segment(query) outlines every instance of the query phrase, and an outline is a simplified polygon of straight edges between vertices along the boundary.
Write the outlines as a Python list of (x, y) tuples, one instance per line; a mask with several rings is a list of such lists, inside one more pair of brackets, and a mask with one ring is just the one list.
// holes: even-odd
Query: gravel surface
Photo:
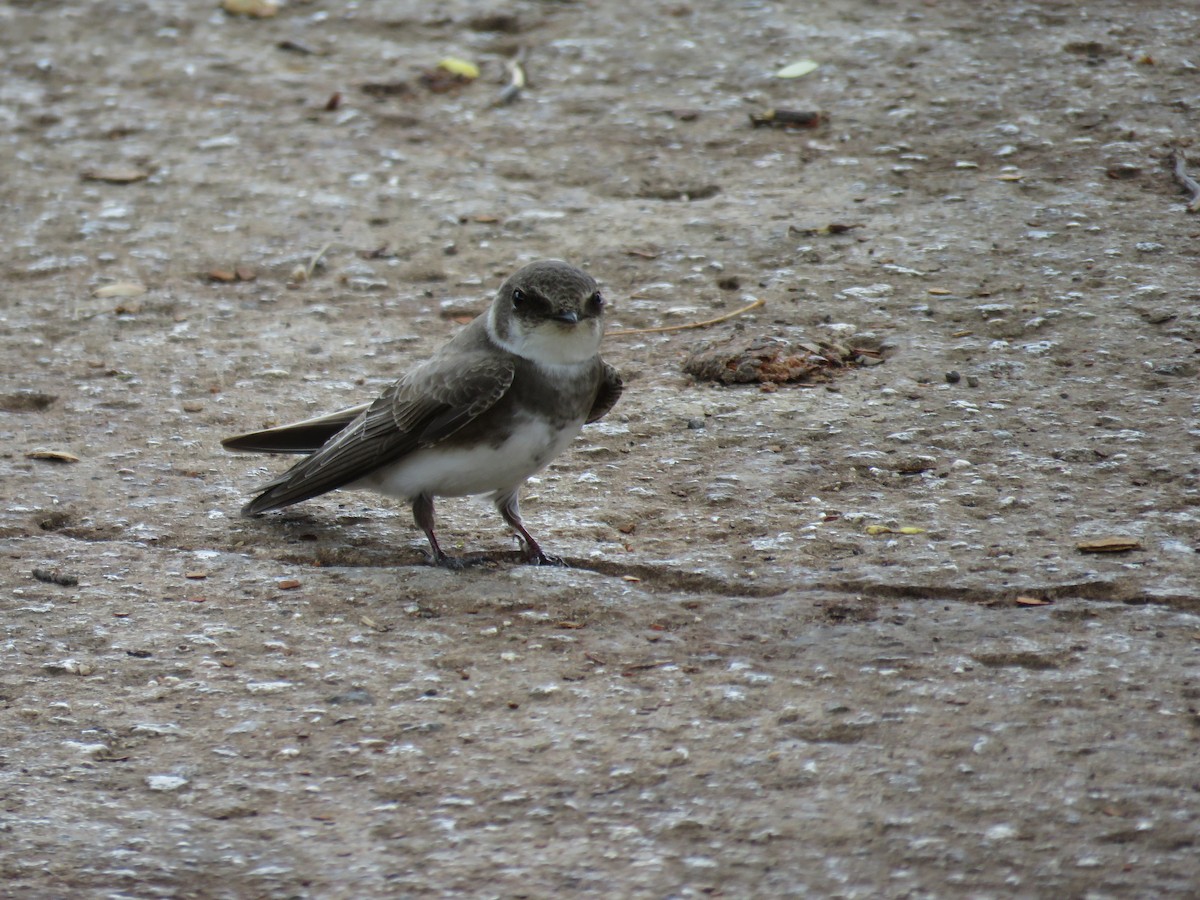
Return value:
[[(1200, 880), (1200, 546), (1198, 220), (1167, 163), (1173, 148), (1190, 154), (1200, 96), (1200, 11), (1170, 2), (725, 2), (285, 3), (270, 17), (229, 16), (214, 2), (65, 3), (0, 5), (0, 359), (0, 603), (0, 897), (176, 898), (479, 897), (1157, 897), (1193, 895)], [(473, 499), (439, 504), (443, 546), (491, 555), (491, 564), (459, 573), (431, 568), (407, 508), (367, 494), (336, 493), (255, 521), (236, 516), (252, 489), (287, 462), (222, 452), (220, 437), (364, 402), (480, 312), (507, 273), (545, 256), (587, 267), (614, 305), (604, 353), (628, 382), (622, 402), (525, 490), (526, 524), (570, 569), (527, 568), (490, 504)], [(684, 361), (709, 344), (737, 349), (834, 347), (851, 353), (799, 383), (722, 383), (686, 375)], [(434, 68), (446, 56), (477, 63), (481, 77), (458, 84)], [(770, 109), (822, 114), (801, 128), (751, 122)], [(499, 103), (518, 51), (529, 80), (514, 102)], [(796, 79), (775, 73), (807, 58), (820, 65)]]

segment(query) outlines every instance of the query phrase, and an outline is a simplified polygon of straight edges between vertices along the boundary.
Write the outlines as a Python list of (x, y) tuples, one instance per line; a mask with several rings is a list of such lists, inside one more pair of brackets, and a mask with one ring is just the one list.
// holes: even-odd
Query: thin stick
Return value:
[(324, 246), (323, 245), (311, 259), (305, 270), (305, 281), (311, 280), (312, 275), (321, 259), (330, 248), (333, 242), (327, 242)]
[(1190, 176), (1187, 171), (1187, 159), (1182, 150), (1176, 148), (1171, 151), (1170, 160), (1174, 177), (1186, 191), (1192, 194), (1186, 208), (1189, 213), (1200, 212), (1200, 183)]
[(675, 325), (635, 329), (627, 329), (609, 332), (609, 336), (623, 336), (645, 334), (663, 333), (691, 329), (701, 328), (727, 321), (764, 305), (766, 301), (761, 299), (755, 299), (750, 303), (729, 313), (713, 318), (701, 321)]

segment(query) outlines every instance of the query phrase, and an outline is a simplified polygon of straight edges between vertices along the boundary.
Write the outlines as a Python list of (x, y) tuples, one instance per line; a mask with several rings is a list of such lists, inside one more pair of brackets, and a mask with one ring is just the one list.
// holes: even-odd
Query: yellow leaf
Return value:
[(884, 525), (867, 525), (864, 532), (869, 535), (892, 534), (913, 535), (926, 533), (926, 529), (914, 526), (903, 526), (896, 528)]
[(796, 62), (782, 68), (776, 73), (776, 77), (788, 79), (801, 77), (815, 71), (820, 65), (813, 60), (805, 59)]
[(438, 67), (455, 75), (468, 79), (475, 79), (479, 77), (480, 71), (477, 66), (470, 62), (456, 57), (446, 57), (439, 61)]

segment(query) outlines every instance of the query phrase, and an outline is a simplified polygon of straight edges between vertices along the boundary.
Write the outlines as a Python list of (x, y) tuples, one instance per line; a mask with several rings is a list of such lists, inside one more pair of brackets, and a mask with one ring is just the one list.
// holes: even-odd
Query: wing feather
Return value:
[(601, 380), (596, 398), (586, 419), (587, 424), (596, 422), (609, 412), (617, 402), (623, 391), (624, 385), (622, 377), (616, 369), (607, 363), (603, 363), (603, 368)]

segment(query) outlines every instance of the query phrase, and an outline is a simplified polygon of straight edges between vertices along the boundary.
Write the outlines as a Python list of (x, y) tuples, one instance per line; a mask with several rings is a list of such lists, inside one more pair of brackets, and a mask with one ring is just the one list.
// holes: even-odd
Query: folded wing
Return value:
[(586, 420), (587, 424), (596, 422), (611, 410), (623, 392), (623, 380), (617, 370), (607, 363), (603, 363), (603, 368), (601, 381), (596, 398)]
[[(324, 432), (327, 439), (306, 458), (261, 489), (262, 493), (243, 508), (243, 514), (252, 515), (287, 506), (345, 486), (418, 449), (430, 447), (449, 437), (495, 404), (510, 389), (515, 371), (510, 359), (486, 354), (465, 358), (435, 357), (390, 387), (374, 403), (316, 419), (229, 439), (223, 443), (228, 449), (263, 450), (267, 452), (305, 452), (303, 444), (310, 444)], [(298, 429), (294, 441), (285, 435), (290, 428)], [(282, 449), (291, 443), (296, 449)]]

